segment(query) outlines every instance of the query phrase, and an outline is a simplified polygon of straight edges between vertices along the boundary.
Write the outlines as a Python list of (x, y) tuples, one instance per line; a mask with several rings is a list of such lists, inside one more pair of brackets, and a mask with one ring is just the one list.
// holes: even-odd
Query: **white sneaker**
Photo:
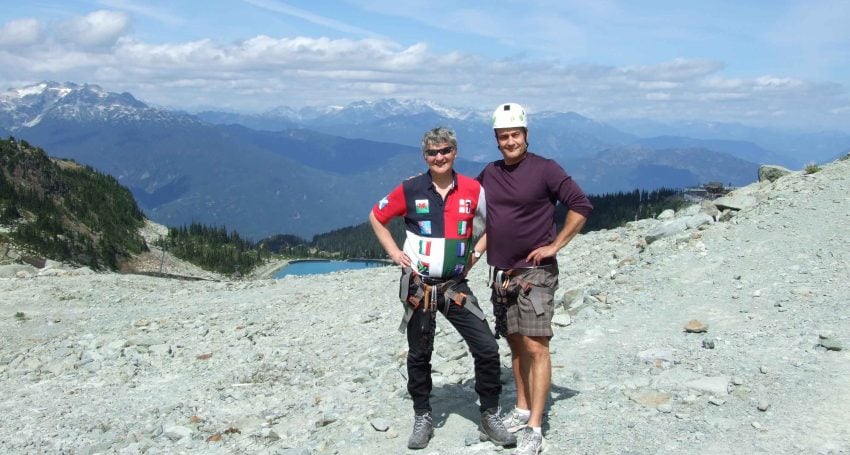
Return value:
[(530, 417), (530, 413), (525, 415), (521, 414), (514, 408), (510, 413), (506, 414), (501, 418), (507, 431), (514, 433), (526, 427), (528, 421)]
[(519, 436), (518, 440), (519, 440), (517, 447), (513, 454), (516, 455), (539, 455), (544, 449), (544, 439), (542, 434), (537, 433), (529, 427), (526, 427)]

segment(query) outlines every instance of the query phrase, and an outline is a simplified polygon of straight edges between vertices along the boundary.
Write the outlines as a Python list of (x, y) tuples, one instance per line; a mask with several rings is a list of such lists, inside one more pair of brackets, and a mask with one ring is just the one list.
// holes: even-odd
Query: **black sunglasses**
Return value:
[(431, 149), (425, 150), (425, 154), (430, 157), (435, 157), (439, 154), (446, 156), (450, 154), (455, 150), (455, 146), (450, 146), (440, 149)]

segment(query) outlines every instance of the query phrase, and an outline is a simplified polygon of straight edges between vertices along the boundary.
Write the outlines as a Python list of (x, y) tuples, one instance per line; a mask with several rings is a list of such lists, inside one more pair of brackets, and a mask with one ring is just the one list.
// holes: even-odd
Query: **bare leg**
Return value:
[(528, 423), (529, 427), (541, 427), (544, 409), (548, 398), (551, 382), (551, 362), (549, 348), (549, 338), (536, 336), (522, 336), (524, 355), (520, 356), (529, 358), (530, 368), (530, 374), (525, 376), (528, 392), (526, 399), (530, 399), (530, 406), (531, 414)]
[(512, 361), (512, 370), (515, 382), (517, 394), (516, 407), (522, 409), (530, 409), (529, 405), (531, 398), (529, 387), (530, 383), (529, 378), (531, 364), (529, 357), (524, 355), (525, 349), (523, 336), (519, 334), (512, 334), (507, 336), (508, 343), (511, 349)]

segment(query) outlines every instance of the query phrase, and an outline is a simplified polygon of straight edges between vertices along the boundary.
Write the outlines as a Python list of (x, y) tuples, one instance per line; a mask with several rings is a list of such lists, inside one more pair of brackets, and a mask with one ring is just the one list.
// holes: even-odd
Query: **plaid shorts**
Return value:
[(527, 269), (516, 269), (510, 276), (510, 285), (507, 292), (497, 291), (498, 284), (494, 281), (491, 297), (496, 318), (496, 335), (505, 336), (516, 333), (527, 336), (538, 336), (553, 337), (553, 332), (551, 323), (554, 313), (554, 293), (558, 286), (558, 273), (557, 263), (550, 266)]

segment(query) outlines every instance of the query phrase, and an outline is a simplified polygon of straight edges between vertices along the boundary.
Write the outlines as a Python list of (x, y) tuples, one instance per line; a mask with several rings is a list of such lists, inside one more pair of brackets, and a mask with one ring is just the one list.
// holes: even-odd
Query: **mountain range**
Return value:
[[(760, 164), (770, 163), (797, 169), (809, 163), (829, 162), (844, 154), (850, 146), (850, 134), (834, 131), (794, 131), (755, 127), (735, 123), (693, 122), (660, 123), (647, 120), (619, 120), (615, 122), (600, 122), (573, 112), (547, 112), (531, 113), (530, 141), (535, 151), (560, 161), (589, 156), (615, 148), (639, 145), (654, 149), (685, 148), (701, 148), (730, 155)], [(253, 129), (276, 131), (299, 127), (338, 136), (395, 143), (417, 147), (422, 131), (435, 125), (446, 124), (457, 131), (461, 147), (473, 161), (486, 162), (498, 157), (489, 125), (491, 112), (445, 108), (428, 101), (385, 99), (373, 102), (359, 102), (344, 106), (296, 109), (279, 107), (263, 113), (246, 115), (230, 112), (206, 111), (195, 114), (199, 119), (215, 124), (239, 124)]]
[[(255, 240), (280, 232), (304, 237), (363, 222), (370, 207), (403, 179), (425, 170), (418, 143), (424, 131), (440, 124), (454, 128), (458, 135), (460, 152), (456, 167), (460, 172), (476, 175), (485, 162), (499, 158), (490, 129), (488, 112), (447, 108), (425, 101), (380, 100), (333, 107), (297, 109), (282, 107), (257, 115), (210, 111), (193, 114), (149, 106), (128, 93), (114, 93), (90, 84), (45, 82), (0, 93), (0, 134), (29, 141), (53, 156), (72, 159), (111, 175), (130, 189), (147, 217), (169, 227), (195, 222), (227, 227)], [(799, 163), (837, 156), (850, 148), (850, 135), (840, 133), (795, 135), (785, 132), (786, 143), (806, 144), (812, 154), (789, 155), (788, 150), (766, 147), (764, 143), (737, 139), (745, 128), (738, 125), (736, 133), (691, 137), (679, 129), (671, 129), (671, 134), (644, 137), (574, 113), (532, 112), (529, 138), (532, 150), (559, 161), (589, 194), (667, 187), (684, 187), (714, 180), (738, 186), (755, 181), (758, 164), (769, 163), (799, 168)], [(765, 136), (765, 131), (752, 129), (751, 137)]]

